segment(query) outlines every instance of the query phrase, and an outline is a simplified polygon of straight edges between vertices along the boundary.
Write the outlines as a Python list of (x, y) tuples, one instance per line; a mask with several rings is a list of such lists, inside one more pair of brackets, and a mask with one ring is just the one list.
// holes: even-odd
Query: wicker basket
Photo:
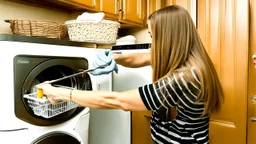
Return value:
[(65, 23), (68, 29), (68, 33), (70, 41), (87, 42), (105, 44), (111, 44), (116, 42), (117, 34), (118, 34), (118, 30), (120, 27), (120, 23), (113, 21), (107, 20), (103, 20), (100, 22), (99, 23), (84, 21), (70, 20), (72, 21), (68, 21)]
[(37, 36), (49, 38), (60, 39), (68, 39), (68, 35), (66, 26), (65, 25), (55, 21), (49, 21), (27, 20), (6, 20), (4, 21), (10, 23), (10, 27), (12, 31), (13, 34), (17, 34), (27, 36)]

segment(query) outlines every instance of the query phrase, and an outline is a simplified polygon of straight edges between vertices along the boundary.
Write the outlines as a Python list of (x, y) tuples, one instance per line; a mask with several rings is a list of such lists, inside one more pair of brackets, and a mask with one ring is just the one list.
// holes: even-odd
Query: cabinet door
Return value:
[(99, 7), (100, 11), (101, 11), (105, 13), (105, 17), (108, 18), (112, 19), (113, 20), (118, 20), (119, 14), (119, 0), (100, 0), (100, 9)]
[(120, 0), (121, 12), (122, 13), (121, 16), (120, 21), (126, 23), (143, 27), (144, 25), (144, 20), (146, 16), (146, 0)]
[[(249, 0), (198, 0), (198, 30), (205, 47), (208, 53), (211, 58), (216, 69), (223, 87), (225, 98), (225, 100), (220, 112), (212, 116), (210, 122), (209, 138), (211, 144), (246, 144), (247, 103), (248, 71), (248, 62), (249, 20)], [(252, 137), (255, 139), (255, 132)]]
[(75, 3), (83, 5), (89, 7), (93, 8), (95, 5), (95, 0), (73, 0), (74, 2)]
[(84, 8), (84, 9), (96, 11), (97, 9), (96, 5), (97, 1), (96, 3), (97, 0), (58, 0), (64, 3), (70, 4), (71, 5), (76, 6), (80, 8)]

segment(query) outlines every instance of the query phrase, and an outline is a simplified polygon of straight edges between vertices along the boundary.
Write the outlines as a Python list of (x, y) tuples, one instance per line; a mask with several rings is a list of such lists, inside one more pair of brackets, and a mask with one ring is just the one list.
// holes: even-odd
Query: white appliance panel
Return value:
[[(90, 128), (90, 134), (91, 136), (89, 140), (91, 144), (131, 144), (131, 112), (127, 112), (122, 110), (105, 110), (91, 109), (91, 117), (90, 121), (92, 128)], [(113, 77), (112, 78), (112, 85), (113, 91), (123, 92), (124, 91), (134, 89), (147, 84), (151, 83), (152, 71), (151, 66), (148, 66), (140, 68), (128, 68), (118, 65), (118, 75), (114, 72), (112, 73)], [(149, 52), (149, 49), (142, 49), (138, 50), (116, 50), (112, 52), (125, 53), (130, 53)]]
[[(113, 91), (117, 91), (120, 92), (138, 88), (138, 87), (151, 83), (152, 75), (152, 70), (151, 66), (149, 66), (138, 68), (129, 68), (118, 65), (119, 70), (118, 73), (119, 74), (113, 73), (113, 77), (112, 82)], [(131, 119), (131, 112), (123, 112), (124, 117), (123, 115), (122, 123), (118, 122), (120, 125), (123, 125), (122, 130), (124, 132), (123, 134), (123, 138), (126, 139), (122, 142), (126, 142), (123, 144), (131, 144), (131, 124), (132, 126)], [(112, 52), (118, 52), (123, 54), (130, 53), (149, 52), (149, 49), (141, 49), (139, 50), (128, 50), (118, 51), (116, 50)], [(129, 136), (129, 139), (126, 137)]]

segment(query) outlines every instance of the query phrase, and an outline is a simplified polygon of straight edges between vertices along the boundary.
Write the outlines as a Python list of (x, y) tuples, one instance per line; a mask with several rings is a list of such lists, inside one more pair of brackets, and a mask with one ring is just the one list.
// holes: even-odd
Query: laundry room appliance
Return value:
[[(90, 139), (90, 144), (131, 144), (132, 138), (131, 130), (132, 122), (132, 112), (128, 112), (121, 110), (107, 110), (91, 109), (90, 122), (90, 133), (89, 131)], [(129, 68), (118, 65), (118, 73), (112, 73), (112, 90), (114, 91), (121, 92), (137, 88), (143, 85), (152, 83), (152, 70), (151, 66), (147, 66), (139, 68)], [(121, 54), (136, 53), (150, 52), (151, 43), (144, 43), (142, 44), (116, 45), (112, 47), (112, 52)]]
[[(53, 108), (53, 110), (58, 110), (59, 114), (48, 112), (47, 115), (40, 115), (41, 113), (47, 107), (40, 107), (39, 111), (34, 111), (35, 104), (37, 107), (39, 103), (32, 103), (33, 105), (23, 96), (35, 92), (35, 85), (42, 82), (59, 78), (85, 70), (92, 67), (92, 60), (94, 60), (96, 53), (96, 49), (92, 48), (84, 48), (83, 43), (79, 43), (66, 41), (56, 40), (38, 37), (30, 37), (4, 34), (0, 34), (0, 40), (1, 54), (0, 58), (2, 65), (0, 73), (2, 77), (2, 80), (0, 84), (1, 94), (0, 98), (1, 98), (0, 110), (1, 114), (0, 125), (0, 143), (36, 144), (52, 144), (61, 143), (84, 144), (88, 144), (90, 111), (90, 109), (86, 107), (75, 106), (69, 110), (66, 110)], [(112, 90), (111, 86), (111, 74), (96, 77), (89, 74), (85, 74), (54, 83), (55, 86), (63, 86), (76, 89), (89, 90)], [(60, 107), (64, 109), (68, 107)]]

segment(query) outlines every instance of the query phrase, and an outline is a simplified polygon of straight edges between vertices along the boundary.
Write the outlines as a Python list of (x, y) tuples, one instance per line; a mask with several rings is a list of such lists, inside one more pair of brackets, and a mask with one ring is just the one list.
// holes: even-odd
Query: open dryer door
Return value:
[[(36, 84), (70, 75), (83, 70), (88, 69), (88, 64), (87, 60), (83, 58), (61, 57), (36, 56), (23, 55), (19, 55), (14, 58), (14, 93), (15, 113), (16, 117), (25, 121), (32, 124), (41, 126), (54, 125), (61, 123), (70, 119), (77, 114), (85, 108), (80, 107), (70, 110), (64, 113), (54, 117), (48, 119), (35, 115), (28, 103), (27, 99), (23, 99), (23, 95), (35, 92), (35, 86)], [(83, 76), (78, 76), (54, 83), (53, 85), (59, 85), (73, 88), (77, 89), (81, 89), (92, 90), (91, 80), (88, 74)]]

